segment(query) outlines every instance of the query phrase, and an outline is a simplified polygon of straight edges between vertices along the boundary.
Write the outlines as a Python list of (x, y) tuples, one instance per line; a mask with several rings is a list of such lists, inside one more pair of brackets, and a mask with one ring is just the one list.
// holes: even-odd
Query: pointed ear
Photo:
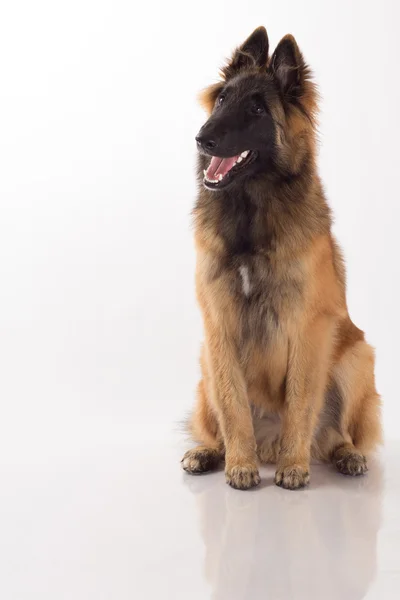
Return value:
[(293, 36), (287, 34), (279, 43), (273, 54), (269, 65), (269, 69), (279, 84), (284, 96), (293, 99), (302, 95), (305, 80), (308, 74), (308, 68), (304, 61), (303, 57)]
[(246, 68), (262, 68), (266, 67), (268, 56), (269, 44), (267, 32), (265, 27), (261, 26), (256, 29), (253, 32), (241, 46), (235, 50), (229, 63), (222, 69), (222, 73), (225, 79), (228, 79), (236, 74), (240, 70)]

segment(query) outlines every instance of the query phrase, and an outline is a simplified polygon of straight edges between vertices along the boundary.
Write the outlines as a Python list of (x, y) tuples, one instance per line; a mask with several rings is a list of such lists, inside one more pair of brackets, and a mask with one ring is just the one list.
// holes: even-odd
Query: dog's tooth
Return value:
[(243, 158), (246, 158), (249, 152), (250, 151), (245, 150), (247, 151), (242, 152), (240, 156)]
[(239, 156), (235, 164), (238, 163), (239, 163), (243, 160), (242, 156)]
[(207, 172), (204, 168), (203, 173), (205, 178), (208, 178), (206, 176)]
[(223, 179), (223, 175), (221, 174), (219, 174), (218, 179), (218, 181), (221, 181)]

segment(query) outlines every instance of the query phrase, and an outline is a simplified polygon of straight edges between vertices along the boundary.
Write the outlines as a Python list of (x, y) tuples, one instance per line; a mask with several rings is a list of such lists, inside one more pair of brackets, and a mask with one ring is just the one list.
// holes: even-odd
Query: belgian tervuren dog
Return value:
[(364, 334), (351, 322), (346, 305), (345, 271), (341, 254), (331, 232), (331, 217), (316, 166), (316, 127), (317, 96), (311, 75), (294, 38), (288, 34), (280, 42), (270, 58), (267, 31), (261, 26), (236, 50), (228, 64), (221, 69), (221, 81), (202, 92), (201, 101), (210, 116), (197, 135), (199, 191), (194, 213), (197, 258), (197, 294), (204, 321), (205, 339), (201, 357), (202, 377), (198, 387), (197, 405), (190, 420), (190, 432), (199, 445), (186, 453), (181, 463), (189, 474), (212, 470), (224, 458), (226, 481), (234, 488), (247, 489), (259, 484), (258, 462), (277, 462), (275, 484), (291, 490), (308, 484), (311, 458), (332, 462), (342, 474), (361, 475), (367, 471), (366, 456), (381, 440), (380, 401), (374, 383), (374, 352), (364, 339)]

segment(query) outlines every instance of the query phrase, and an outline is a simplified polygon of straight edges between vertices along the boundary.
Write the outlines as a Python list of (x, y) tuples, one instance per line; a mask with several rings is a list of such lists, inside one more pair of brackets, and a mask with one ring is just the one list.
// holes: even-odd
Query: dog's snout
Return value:
[(216, 145), (216, 141), (209, 137), (200, 134), (198, 135), (197, 135), (195, 139), (196, 139), (197, 145), (205, 150), (210, 150), (214, 149)]
[(216, 142), (214, 140), (210, 139), (204, 143), (204, 144), (207, 149), (212, 149), (216, 146)]

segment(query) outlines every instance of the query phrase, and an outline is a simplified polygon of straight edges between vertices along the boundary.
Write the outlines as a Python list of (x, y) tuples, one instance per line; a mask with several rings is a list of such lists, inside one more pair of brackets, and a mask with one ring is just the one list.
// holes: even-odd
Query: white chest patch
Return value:
[(242, 281), (242, 289), (245, 296), (247, 297), (250, 295), (251, 289), (251, 285), (250, 281), (249, 270), (247, 266), (242, 265), (239, 267), (239, 271)]

